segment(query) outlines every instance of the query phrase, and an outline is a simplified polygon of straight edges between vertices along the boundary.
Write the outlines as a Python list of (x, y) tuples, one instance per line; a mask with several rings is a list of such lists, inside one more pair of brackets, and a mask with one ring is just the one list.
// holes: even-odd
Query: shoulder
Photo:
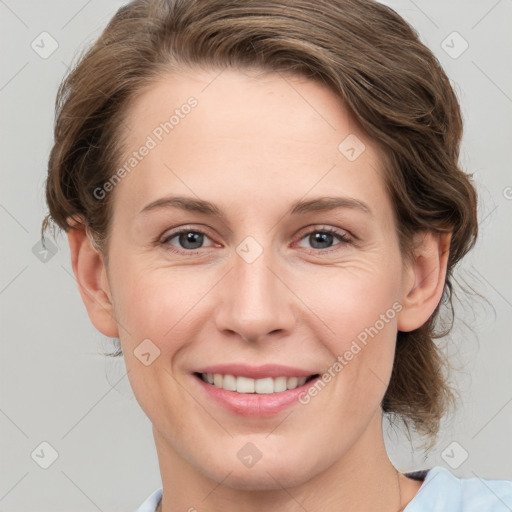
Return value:
[(152, 493), (137, 509), (136, 512), (155, 512), (159, 502), (162, 497), (162, 488), (159, 488)]
[(458, 477), (444, 467), (437, 466), (427, 471), (423, 471), (407, 474), (411, 478), (425, 475), (422, 485), (417, 494), (404, 510), (404, 512), (430, 512), (434, 510), (438, 512), (452, 512), (456, 511), (471, 512), (510, 512), (512, 508), (512, 481), (508, 480), (487, 479), (477, 476), (468, 478)]

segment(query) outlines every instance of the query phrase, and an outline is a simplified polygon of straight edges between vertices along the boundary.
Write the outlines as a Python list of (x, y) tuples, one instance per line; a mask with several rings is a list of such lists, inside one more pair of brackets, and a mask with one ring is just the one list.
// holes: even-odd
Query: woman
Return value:
[(462, 126), (458, 102), (443, 69), (405, 21), (391, 9), (369, 0), (227, 1), (136, 0), (121, 8), (61, 86), (47, 185), (48, 214), (42, 232), (53, 222), (68, 233), (73, 269), (91, 321), (103, 335), (119, 338), (132, 390), (152, 424), (163, 484), (140, 506), (139, 511), (214, 510), (472, 511), (500, 511), (512, 508), (511, 481), (460, 479), (441, 466), (403, 475), (392, 465), (384, 446), (382, 415), (398, 417), (433, 444), (442, 416), (454, 398), (444, 374), (445, 362), (433, 340), (440, 307), (450, 305), (452, 268), (473, 246), (477, 235), (476, 194), (470, 179), (457, 165)]

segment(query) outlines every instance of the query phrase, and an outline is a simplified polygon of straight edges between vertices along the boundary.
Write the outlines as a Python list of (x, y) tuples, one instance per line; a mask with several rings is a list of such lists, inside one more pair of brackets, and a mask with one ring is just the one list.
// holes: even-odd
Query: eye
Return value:
[[(203, 244), (205, 239), (211, 240), (204, 231), (185, 227), (174, 232), (165, 237), (160, 243), (173, 252), (181, 254), (193, 255), (200, 253), (199, 249), (204, 248)], [(307, 239), (313, 248), (310, 252), (319, 253), (329, 253), (339, 249), (337, 246), (341, 246), (352, 243), (351, 238), (344, 231), (328, 227), (311, 230), (303, 235), (300, 241)], [(337, 238), (341, 243), (335, 244), (334, 249), (331, 249), (333, 241)], [(176, 238), (176, 243), (171, 242)], [(212, 242), (211, 247), (216, 246)]]
[[(301, 239), (301, 241), (305, 239), (310, 243), (313, 248), (315, 253), (320, 252), (329, 253), (340, 248), (335, 246), (338, 245), (344, 246), (342, 245), (350, 244), (352, 241), (346, 232), (333, 228), (328, 227), (324, 228), (311, 230), (304, 235)], [(333, 241), (336, 237), (342, 243), (336, 244), (333, 249), (331, 249)]]
[[(202, 247), (205, 238), (210, 238), (203, 231), (189, 228), (183, 228), (170, 234), (160, 242), (174, 252), (180, 253), (194, 254), (198, 253), (197, 249)], [(181, 249), (174, 249), (175, 245), (170, 242), (176, 238)]]

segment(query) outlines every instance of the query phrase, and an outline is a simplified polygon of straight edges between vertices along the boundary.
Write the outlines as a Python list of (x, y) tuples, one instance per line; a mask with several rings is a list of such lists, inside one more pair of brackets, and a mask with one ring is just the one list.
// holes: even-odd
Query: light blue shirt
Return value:
[[(482, 479), (478, 477), (466, 478), (455, 477), (447, 468), (436, 466), (428, 471), (418, 492), (402, 512), (512, 512), (512, 481), (506, 480), (500, 480)], [(162, 495), (162, 488), (153, 492), (135, 512), (155, 512)]]

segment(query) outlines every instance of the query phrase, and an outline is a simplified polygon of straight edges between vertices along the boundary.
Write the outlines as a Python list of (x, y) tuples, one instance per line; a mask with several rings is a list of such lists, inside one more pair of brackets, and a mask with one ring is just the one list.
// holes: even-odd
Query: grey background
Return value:
[[(0, 389), (0, 511), (132, 511), (161, 483), (150, 423), (139, 408), (125, 376), (124, 363), (104, 357), (100, 352), (112, 349), (111, 341), (96, 331), (87, 317), (71, 268), (67, 239), (61, 235), (55, 242), (55, 254), (48, 253), (44, 262), (37, 246), (41, 221), (45, 213), (44, 186), (46, 164), (52, 141), (55, 96), (62, 77), (79, 49), (92, 42), (123, 1), (28, 1), (0, 0), (0, 29), (2, 64), (0, 71), (1, 158), (0, 223), (2, 242), (0, 285), (1, 326)], [(403, 471), (443, 465), (459, 476), (512, 479), (512, 403), (511, 358), (512, 274), (509, 267), (511, 250), (512, 177), (509, 154), (512, 129), (512, 87), (511, 0), (449, 1), (385, 1), (415, 26), (424, 42), (435, 52), (453, 82), (461, 102), (466, 126), (461, 158), (465, 169), (473, 174), (479, 186), (481, 233), (477, 247), (460, 268), (459, 276), (485, 296), (488, 302), (470, 296), (457, 306), (458, 319), (446, 349), (459, 371), (452, 373), (462, 398), (458, 414), (444, 422), (439, 442), (425, 460), (396, 428), (386, 430), (390, 458)], [(43, 58), (30, 46), (33, 41), (42, 48), (40, 33), (47, 31), (59, 46), (49, 57)], [(59, 456), (46, 470), (39, 466), (51, 462), (51, 450), (40, 443), (48, 442)], [(462, 54), (454, 58), (464, 47), (464, 39), (470, 45)], [(51, 49), (51, 41), (46, 38), (44, 48)]]

